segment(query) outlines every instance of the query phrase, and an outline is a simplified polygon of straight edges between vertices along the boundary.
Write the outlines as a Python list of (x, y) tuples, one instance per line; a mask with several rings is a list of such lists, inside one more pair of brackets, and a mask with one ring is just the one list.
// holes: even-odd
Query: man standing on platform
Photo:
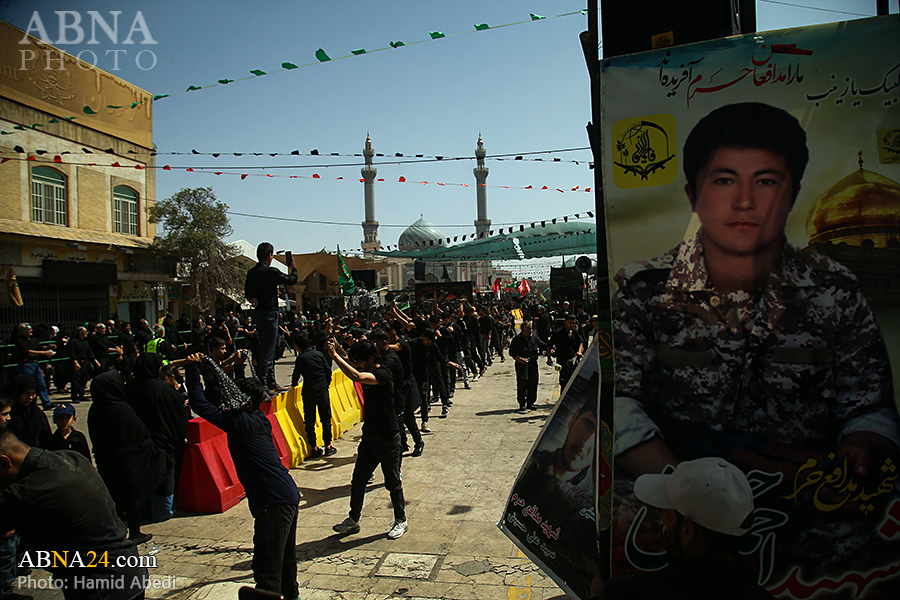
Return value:
[(278, 329), (278, 302), (277, 291), (279, 285), (296, 285), (299, 275), (293, 264), (291, 253), (287, 253), (288, 262), (290, 273), (286, 275), (271, 265), (274, 255), (274, 246), (268, 242), (262, 242), (257, 249), (258, 264), (248, 271), (245, 284), (245, 296), (254, 308), (255, 320), (260, 343), (260, 351), (258, 365), (258, 377), (271, 391), (276, 393), (288, 390), (276, 382), (274, 368), (274, 358)]

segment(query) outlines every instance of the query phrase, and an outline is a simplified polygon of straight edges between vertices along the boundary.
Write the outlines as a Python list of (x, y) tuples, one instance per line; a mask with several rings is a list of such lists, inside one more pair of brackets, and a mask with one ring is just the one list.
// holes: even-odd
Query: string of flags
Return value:
[[(174, 156), (210, 156), (217, 159), (223, 156), (243, 157), (248, 156), (260, 156), (277, 157), (281, 156), (324, 157), (363, 157), (363, 153), (320, 153), (316, 148), (307, 153), (302, 153), (298, 150), (287, 152), (199, 152), (194, 148), (189, 152), (166, 152), (150, 151), (140, 152), (129, 149), (123, 154), (152, 157), (167, 155)], [(547, 154), (590, 150), (590, 147), (569, 148), (484, 156), (485, 160), (547, 162), (580, 164), (587, 162), (593, 169), (593, 162), (584, 160), (565, 160), (554, 156), (551, 161), (540, 157), (534, 158), (525, 158), (526, 155)], [(441, 155), (407, 154), (397, 152), (390, 155), (376, 152), (375, 157), (409, 158), (414, 160), (392, 161), (378, 161), (378, 165), (417, 163), (417, 162), (476, 160), (476, 156), (447, 156)], [(297, 165), (296, 168), (306, 168), (348, 166), (364, 166), (364, 162), (339, 165)], [(82, 147), (82, 154), (93, 154), (102, 152)], [(17, 153), (28, 153), (22, 146), (16, 145), (13, 151)], [(116, 151), (112, 147), (104, 149), (102, 153), (116, 155)], [(49, 154), (49, 150), (33, 150), (34, 154), (41, 155)], [(287, 168), (283, 165), (253, 167), (249, 168)], [(72, 154), (72, 152), (66, 151), (61, 155)]]
[[(587, 9), (548, 16), (543, 16), (530, 12), (529, 19), (492, 26), (486, 23), (474, 24), (473, 29), (449, 34), (438, 31), (429, 31), (428, 37), (410, 42), (392, 41), (386, 46), (380, 48), (351, 50), (349, 54), (332, 57), (322, 48), (317, 49), (314, 54), (316, 61), (302, 64), (286, 61), (281, 62), (281, 68), (265, 71), (261, 69), (251, 69), (248, 76), (235, 76), (231, 78), (226, 77), (205, 85), (189, 85), (184, 91), (153, 95), (149, 100), (135, 102), (125, 105), (110, 105), (93, 107), (86, 105), (81, 109), (84, 115), (91, 116), (123, 109), (135, 109), (147, 103), (196, 91), (218, 87), (236, 82), (250, 80), (270, 75), (294, 70), (319, 64), (413, 45), (429, 41), (475, 33), (488, 30), (520, 25), (532, 22), (564, 17), (580, 14), (587, 15)], [(22, 131), (61, 122), (54, 117), (45, 123), (34, 123), (28, 126), (17, 125), (13, 127), (13, 131), (0, 130), (0, 135), (9, 135)], [(73, 121), (81, 116), (60, 117), (66, 121)]]
[[(24, 158), (18, 156), (0, 158), (0, 165), (13, 161), (29, 161), (41, 164), (70, 164), (82, 166), (108, 167), (140, 170), (149, 169), (155, 169), (165, 171), (180, 171), (204, 174), (239, 176), (242, 181), (250, 177), (326, 180), (335, 181), (339, 180), (364, 182), (365, 178), (324, 177), (317, 173), (310, 175), (277, 175), (269, 173), (250, 173), (227, 170), (211, 170), (207, 167), (173, 167), (169, 165), (158, 165), (148, 166), (137, 164), (132, 166), (122, 165), (118, 160), (109, 164), (70, 162), (63, 160), (62, 155), (67, 153), (56, 154), (51, 159), (46, 152), (42, 154), (48, 158), (38, 159), (39, 151)], [(481, 187), (497, 189), (508, 189), (554, 191), (561, 193), (582, 191), (591, 192), (591, 187), (583, 187), (579, 185), (566, 189), (544, 185), (540, 186), (533, 185), (519, 186), (507, 185), (481, 184), (409, 180), (404, 176), (399, 176), (396, 183), (407, 183), (425, 185), (470, 187)], [(377, 178), (376, 182), (386, 182), (385, 178)], [(280, 168), (293, 168), (288, 165)]]

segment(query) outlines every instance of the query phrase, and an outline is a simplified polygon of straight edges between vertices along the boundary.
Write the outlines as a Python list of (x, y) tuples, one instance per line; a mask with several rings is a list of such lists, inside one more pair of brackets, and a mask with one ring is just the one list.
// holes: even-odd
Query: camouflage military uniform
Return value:
[(626, 265), (615, 277), (619, 288), (614, 299), (616, 382), (616, 456), (658, 435), (669, 443), (682, 432), (696, 426), (720, 433), (741, 432), (823, 452), (835, 449), (844, 436), (857, 431), (873, 431), (900, 445), (900, 420), (893, 402), (890, 366), (881, 334), (851, 272), (829, 258), (785, 244), (779, 263), (772, 270), (764, 291), (719, 294), (709, 285), (701, 244), (697, 235), (656, 258)]

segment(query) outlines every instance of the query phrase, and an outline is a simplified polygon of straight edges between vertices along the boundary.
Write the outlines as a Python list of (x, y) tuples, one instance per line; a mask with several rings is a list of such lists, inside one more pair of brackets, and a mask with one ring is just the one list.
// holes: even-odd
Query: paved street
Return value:
[[(432, 417), (423, 457), (404, 457), (402, 473), (410, 531), (397, 541), (385, 538), (393, 519), (390, 501), (379, 470), (368, 490), (359, 533), (344, 537), (332, 533), (331, 526), (347, 516), (350, 479), (360, 434), (359, 424), (334, 443), (339, 452), (334, 457), (308, 460), (290, 471), (303, 495), (299, 512), (296, 550), (302, 599), (378, 600), (385, 598), (511, 599), (538, 600), (564, 597), (563, 592), (520, 553), (496, 525), (515, 476), (559, 393), (554, 370), (542, 363), (537, 410), (519, 414), (515, 398), (515, 377), (511, 360), (496, 362), (470, 390), (458, 389), (448, 418)], [(222, 515), (179, 515), (167, 522), (144, 527), (155, 538), (140, 548), (141, 555), (154, 554), (158, 567), (149, 570), (158, 589), (147, 589), (147, 597), (205, 600), (234, 599), (240, 586), (251, 584), (252, 520), (245, 500)], [(277, 364), (278, 381), (289, 382), (294, 357), (288, 355)], [(22, 589), (39, 600), (61, 597), (61, 593)], [(82, 403), (76, 427), (86, 432), (86, 408)], [(32, 577), (46, 579), (47, 574), (36, 569)]]

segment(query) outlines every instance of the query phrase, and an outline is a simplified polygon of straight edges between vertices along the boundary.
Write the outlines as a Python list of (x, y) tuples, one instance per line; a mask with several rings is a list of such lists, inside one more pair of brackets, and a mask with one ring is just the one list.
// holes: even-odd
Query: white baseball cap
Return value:
[(748, 530), (740, 526), (753, 510), (753, 492), (745, 475), (736, 467), (719, 457), (708, 457), (680, 463), (671, 474), (643, 474), (635, 481), (634, 490), (635, 496), (644, 503), (663, 509), (673, 509), (705, 528), (725, 534), (739, 536)]

